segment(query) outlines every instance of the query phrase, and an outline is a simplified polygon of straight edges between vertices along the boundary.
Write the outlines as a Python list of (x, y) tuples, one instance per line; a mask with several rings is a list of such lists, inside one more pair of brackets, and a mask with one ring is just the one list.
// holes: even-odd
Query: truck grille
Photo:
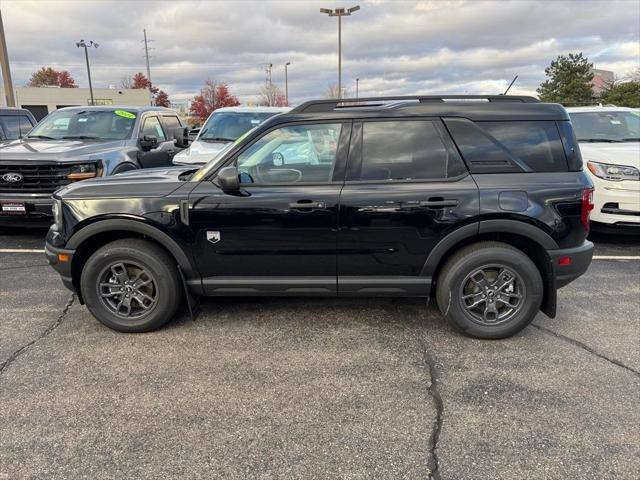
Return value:
[[(71, 166), (63, 166), (52, 164), (32, 164), (14, 165), (0, 164), (0, 193), (52, 193), (57, 189), (72, 182), (67, 177), (71, 172)], [(3, 176), (12, 173), (16, 173), (22, 175), (22, 180), (15, 182), (8, 182)]]

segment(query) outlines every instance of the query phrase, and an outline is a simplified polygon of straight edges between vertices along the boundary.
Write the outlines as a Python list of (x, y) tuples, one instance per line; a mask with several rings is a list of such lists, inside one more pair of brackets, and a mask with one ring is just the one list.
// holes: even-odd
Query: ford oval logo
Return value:
[(4, 182), (13, 183), (21, 182), (23, 179), (23, 175), (19, 173), (10, 172), (5, 174), (1, 177)]

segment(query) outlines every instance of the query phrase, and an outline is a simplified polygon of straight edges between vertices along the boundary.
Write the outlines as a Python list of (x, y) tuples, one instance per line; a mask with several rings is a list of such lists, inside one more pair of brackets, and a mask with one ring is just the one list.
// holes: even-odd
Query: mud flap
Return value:
[(550, 258), (548, 261), (548, 267), (546, 270), (546, 274), (543, 276), (544, 292), (543, 298), (540, 310), (550, 318), (556, 318), (557, 302), (557, 288), (553, 262)]
[(197, 298), (192, 295), (187, 286), (186, 278), (185, 277), (182, 268), (178, 264), (178, 269), (181, 279), (188, 309), (188, 313), (191, 320), (195, 321), (200, 312), (200, 308), (198, 303)]

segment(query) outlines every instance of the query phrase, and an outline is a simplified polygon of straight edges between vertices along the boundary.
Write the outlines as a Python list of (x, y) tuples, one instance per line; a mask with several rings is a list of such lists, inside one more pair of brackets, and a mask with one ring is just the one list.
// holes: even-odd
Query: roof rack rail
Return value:
[(485, 100), (489, 102), (507, 102), (538, 103), (539, 100), (531, 96), (505, 95), (419, 95), (417, 96), (394, 96), (340, 99), (314, 100), (304, 103), (292, 109), (289, 113), (311, 113), (332, 111), (336, 109), (347, 108), (373, 106), (379, 106), (388, 101), (399, 101), (416, 100), (421, 103), (438, 102), (443, 102), (447, 100)]

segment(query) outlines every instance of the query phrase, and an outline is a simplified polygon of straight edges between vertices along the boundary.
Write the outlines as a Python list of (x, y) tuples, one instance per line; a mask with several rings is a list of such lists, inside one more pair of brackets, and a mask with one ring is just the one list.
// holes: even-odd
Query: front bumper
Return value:
[(640, 181), (627, 180), (618, 182), (609, 181), (590, 175), (594, 185), (594, 208), (590, 216), (591, 220), (600, 224), (605, 224), (613, 226), (620, 224), (620, 226), (636, 224), (640, 226)]
[(26, 194), (4, 193), (0, 193), (0, 202), (24, 202), (26, 213), (22, 214), (13, 214), (3, 213), (0, 208), (0, 226), (46, 226), (53, 223), (52, 206), (53, 201), (50, 194)]
[[(75, 250), (60, 248), (53, 246), (48, 241), (45, 244), (45, 256), (52, 267), (60, 276), (65, 287), (72, 291), (77, 293), (73, 284), (71, 268), (71, 264)], [(62, 260), (66, 257), (66, 261)]]
[(555, 277), (556, 288), (562, 288), (585, 273), (589, 267), (593, 257), (594, 245), (592, 242), (586, 240), (581, 246), (566, 249), (550, 250), (547, 251), (551, 259)]

